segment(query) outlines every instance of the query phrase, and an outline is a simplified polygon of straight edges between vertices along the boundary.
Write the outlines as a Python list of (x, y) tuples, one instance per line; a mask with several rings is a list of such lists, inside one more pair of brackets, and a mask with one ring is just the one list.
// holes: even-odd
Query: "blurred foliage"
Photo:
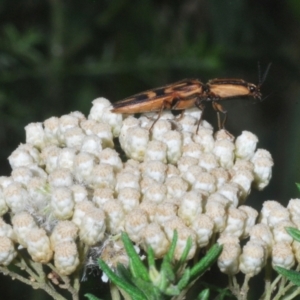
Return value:
[[(40, 122), (51, 116), (59, 116), (75, 110), (88, 114), (93, 99), (100, 96), (116, 101), (137, 92), (185, 78), (199, 78), (204, 81), (216, 77), (239, 77), (254, 83), (258, 83), (257, 62), (261, 61), (262, 71), (269, 62), (273, 64), (262, 91), (267, 97), (263, 102), (254, 104), (250, 101), (234, 101), (225, 105), (229, 112), (227, 128), (236, 135), (246, 129), (256, 133), (260, 140), (259, 147), (270, 149), (275, 161), (274, 176), (271, 185), (262, 193), (252, 195), (256, 199), (287, 199), (297, 193), (293, 183), (300, 180), (299, 157), (300, 139), (299, 135), (300, 63), (300, 42), (299, 38), (300, 2), (296, 0), (184, 0), (150, 0), (78, 1), (1, 0), (0, 5), (0, 143), (1, 175), (8, 175), (10, 171), (7, 158), (20, 142), (25, 141), (24, 126), (31, 122)], [(216, 115), (208, 112), (205, 119), (216, 126)]]

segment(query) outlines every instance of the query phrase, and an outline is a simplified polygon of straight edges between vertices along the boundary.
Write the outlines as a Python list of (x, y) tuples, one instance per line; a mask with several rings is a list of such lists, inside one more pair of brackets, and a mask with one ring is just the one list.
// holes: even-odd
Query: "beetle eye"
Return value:
[(249, 86), (249, 90), (251, 93), (255, 92), (256, 88), (255, 86)]

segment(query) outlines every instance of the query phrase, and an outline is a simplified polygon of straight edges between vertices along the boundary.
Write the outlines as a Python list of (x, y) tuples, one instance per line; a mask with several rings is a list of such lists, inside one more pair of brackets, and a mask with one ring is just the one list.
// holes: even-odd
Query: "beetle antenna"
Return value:
[(266, 70), (263, 75), (261, 79), (261, 75), (260, 72), (261, 74), (260, 69), (259, 67), (259, 85), (257, 86), (261, 87), (264, 82), (265, 81), (269, 71), (272, 64), (273, 63), (269, 63), (266, 69)]

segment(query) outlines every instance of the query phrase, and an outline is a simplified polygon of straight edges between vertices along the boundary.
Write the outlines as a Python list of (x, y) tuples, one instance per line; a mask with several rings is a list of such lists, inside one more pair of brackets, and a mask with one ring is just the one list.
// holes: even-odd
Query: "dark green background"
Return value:
[[(253, 132), (260, 138), (259, 147), (267, 149), (272, 153), (275, 162), (273, 180), (263, 192), (253, 192), (247, 202), (259, 209), (263, 200), (277, 200), (285, 204), (290, 198), (299, 196), (294, 183), (300, 180), (299, 162), (300, 144), (299, 128), (300, 70), (300, 0), (294, 0), (187, 0), (183, 1), (159, 0), (115, 0), (99, 1), (23, 0), (17, 1), (1, 0), (0, 8), (0, 175), (10, 175), (10, 169), (7, 158), (20, 143), (25, 141), (24, 126), (31, 122), (39, 122), (51, 116), (59, 116), (75, 110), (88, 114), (93, 99), (101, 96), (116, 101), (138, 92), (186, 78), (198, 78), (204, 81), (217, 77), (237, 77), (258, 84), (258, 61), (264, 70), (269, 62), (273, 63), (262, 91), (267, 98), (261, 102), (250, 99), (228, 101), (223, 105), (229, 111), (227, 129), (237, 136), (245, 129)], [(47, 299), (9, 279), (1, 279), (0, 290), (0, 299)], [(205, 118), (216, 127), (216, 115), (209, 108)]]

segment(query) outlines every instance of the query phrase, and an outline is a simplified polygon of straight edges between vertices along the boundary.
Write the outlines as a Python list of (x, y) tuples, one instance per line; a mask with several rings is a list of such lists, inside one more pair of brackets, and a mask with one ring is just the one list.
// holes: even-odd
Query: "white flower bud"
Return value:
[(233, 207), (229, 207), (228, 210), (228, 215), (226, 225), (224, 230), (221, 234), (229, 235), (233, 235), (239, 237), (241, 237), (244, 233), (245, 227), (245, 223), (247, 218), (247, 214), (241, 210), (239, 210)]
[(77, 184), (78, 185), (74, 185), (70, 186), (71, 192), (72, 190), (73, 198), (74, 202), (76, 203), (81, 202), (87, 200), (88, 200), (88, 193), (85, 187), (81, 185)]
[(33, 174), (31, 170), (27, 167), (18, 167), (14, 169), (13, 168), (11, 175), (14, 181), (20, 183), (24, 186), (26, 187), (28, 183), (31, 179), (33, 176)]
[(194, 221), (196, 217), (202, 213), (202, 198), (201, 194), (200, 194), (195, 191), (189, 191), (182, 195), (180, 205), (178, 211), (178, 216), (185, 221), (186, 225), (191, 226), (189, 225), (193, 226)]
[(83, 121), (86, 120), (86, 118), (84, 114), (82, 112), (78, 111), (73, 111), (72, 113), (71, 111), (69, 115), (74, 117), (78, 119), (80, 123), (81, 122)]
[(78, 228), (75, 224), (74, 222), (65, 220), (66, 221), (58, 221), (58, 222), (54, 228), (50, 237), (50, 239), (52, 250), (54, 250), (56, 246), (60, 243), (64, 242), (68, 242), (75, 241), (78, 235)]
[(110, 148), (106, 148), (99, 153), (98, 157), (101, 163), (112, 165), (115, 172), (119, 172), (123, 168), (123, 164), (120, 158), (118, 152), (117, 154), (116, 150)]
[(15, 235), (16, 233), (17, 240), (22, 246), (27, 247), (27, 238), (28, 234), (32, 229), (37, 228), (38, 228), (33, 218), (29, 213), (25, 212), (21, 212), (16, 214), (15, 214), (12, 219), (13, 228)]
[(227, 218), (227, 213), (224, 205), (215, 201), (209, 201), (211, 202), (207, 202), (205, 209), (205, 214), (210, 217), (213, 221), (214, 222), (215, 232), (220, 232), (224, 230), (226, 224)]
[(93, 106), (92, 107), (90, 111), (90, 113), (88, 117), (89, 120), (102, 121), (103, 116), (105, 107), (106, 108), (111, 107), (111, 102), (107, 99), (103, 97), (99, 97), (92, 101)]
[(139, 207), (141, 210), (145, 211), (145, 212), (147, 215), (150, 222), (153, 222), (155, 219), (156, 212), (157, 208), (157, 204), (155, 202), (151, 201), (145, 201), (141, 203)]
[(59, 122), (59, 118), (55, 117), (50, 117), (50, 118), (45, 120), (44, 123), (44, 139), (46, 144), (58, 145), (59, 143), (58, 138)]
[(0, 187), (0, 216), (4, 215), (8, 210), (9, 208), (6, 203), (3, 193), (3, 190), (1, 186)]
[(214, 142), (213, 134), (213, 130), (207, 128), (201, 127), (200, 127), (197, 133), (193, 136), (193, 140), (198, 144), (201, 145), (202, 148), (204, 152), (209, 153), (213, 151), (215, 140)]
[(144, 211), (139, 208), (135, 208), (126, 214), (125, 219), (125, 230), (131, 240), (136, 243), (140, 243), (143, 229), (148, 225), (147, 216), (147, 215)]
[(83, 120), (80, 122), (80, 126), (83, 130), (85, 134), (89, 136), (89, 135), (93, 135), (96, 133), (93, 130), (94, 126), (96, 126), (98, 124), (105, 124), (103, 123), (98, 123), (97, 121), (93, 120), (89, 119), (91, 120)]
[(33, 177), (28, 183), (27, 188), (30, 198), (30, 202), (33, 207), (37, 208), (37, 210), (43, 210), (49, 202), (50, 196), (49, 192), (48, 191), (48, 184), (46, 184), (46, 179), (39, 177)]
[[(105, 123), (109, 124), (111, 126), (112, 132), (114, 137), (118, 137), (120, 133), (122, 125), (122, 120), (123, 118), (121, 114), (118, 114), (111, 112), (112, 106), (110, 107), (106, 107), (103, 109), (102, 122)], [(93, 102), (94, 104), (94, 101)]]
[(29, 199), (29, 195), (27, 191), (23, 188), (21, 184), (17, 182), (13, 182), (15, 183), (12, 183), (7, 187), (3, 189), (3, 196), (7, 205), (11, 210), (14, 214), (23, 211), (27, 207)]
[(266, 224), (268, 224), (268, 221), (269, 217), (273, 210), (280, 209), (285, 209), (279, 202), (271, 200), (267, 200), (269, 201), (264, 201), (260, 214), (260, 222)]
[(47, 173), (50, 173), (56, 169), (58, 165), (58, 158), (60, 154), (61, 149), (56, 146), (52, 145), (43, 148), (41, 155), (41, 157), (43, 161), (46, 166), (46, 169)]
[(251, 229), (255, 224), (257, 216), (258, 216), (258, 212), (250, 206), (242, 205), (237, 208), (245, 213), (246, 213), (247, 217), (245, 225), (244, 233), (242, 236), (242, 238), (247, 238)]
[(210, 172), (215, 178), (216, 180), (216, 185), (217, 189), (220, 189), (221, 186), (225, 184), (225, 183), (229, 181), (230, 176), (228, 171), (222, 168), (213, 168), (215, 169), (211, 169)]
[(9, 163), (12, 169), (14, 169), (18, 167), (25, 167), (30, 164), (34, 163), (34, 160), (30, 153), (24, 149), (20, 149), (20, 147), (17, 148), (17, 149), (12, 152), (12, 154), (8, 157)]
[(96, 156), (102, 151), (102, 146), (101, 141), (99, 137), (95, 135), (88, 135), (90, 136), (85, 136), (82, 141), (80, 152), (86, 152)]
[[(112, 128), (109, 124), (105, 123), (97, 123), (97, 122), (93, 125), (92, 129), (92, 133), (101, 139), (102, 148), (108, 148), (106, 147), (112, 148), (114, 147), (113, 136), (112, 132)], [(90, 133), (86, 133), (89, 135), (90, 135)], [(92, 120), (87, 120), (90, 121)]]
[(152, 178), (151, 178), (147, 176), (143, 176), (142, 180), (140, 182), (140, 190), (142, 194), (144, 194), (150, 186), (154, 186), (152, 185), (158, 182)]
[(178, 176), (172, 176), (174, 177), (167, 178), (165, 182), (165, 184), (167, 188), (167, 198), (170, 199), (174, 198), (181, 199), (183, 195), (184, 195), (188, 188), (188, 184), (182, 178)]
[(290, 269), (294, 266), (295, 262), (295, 259), (292, 248), (290, 244), (286, 242), (278, 242), (280, 243), (275, 243), (272, 248), (272, 266), (278, 266), (282, 267), (286, 269)]
[(173, 164), (168, 164), (167, 167), (167, 178), (170, 178), (171, 177), (180, 175), (180, 173), (179, 169), (174, 166)]
[(107, 164), (99, 164), (94, 167), (92, 171), (91, 178), (93, 188), (114, 188), (115, 184), (115, 176), (114, 171), (112, 166)]
[(287, 207), (288, 210), (290, 214), (292, 219), (296, 219), (300, 218), (300, 199), (296, 198), (297, 199), (290, 199), (288, 204)]
[(254, 180), (255, 186), (258, 190), (262, 190), (263, 188), (267, 186), (272, 176), (272, 166), (274, 165), (273, 160), (269, 152), (265, 150), (261, 149), (258, 149), (255, 153), (251, 160), (251, 161), (254, 165)]
[(243, 247), (243, 251), (241, 255), (240, 256), (240, 263), (239, 267), (241, 272), (248, 275), (252, 277), (258, 274), (265, 265), (266, 263), (266, 257), (265, 248), (261, 245), (252, 241), (248, 241), (246, 245)]
[(74, 212), (72, 218), (72, 222), (76, 224), (79, 228), (81, 225), (82, 221), (84, 218), (87, 212), (92, 211), (96, 208), (93, 202), (92, 202), (88, 200), (84, 200), (75, 204)]
[(188, 171), (189, 168), (193, 166), (197, 166), (199, 162), (200, 161), (196, 158), (188, 156), (184, 156), (180, 158), (177, 163), (177, 166), (180, 171), (181, 175), (182, 174)]
[(6, 236), (7, 237), (13, 240), (15, 240), (15, 233), (14, 233), (11, 225), (6, 223), (1, 217), (0, 220), (0, 237)]
[(202, 149), (201, 145), (198, 144), (194, 142), (191, 143), (184, 146), (183, 147), (182, 157), (187, 156), (195, 158), (199, 160), (200, 157), (202, 153)]
[(160, 203), (163, 202), (166, 197), (167, 192), (167, 188), (164, 184), (160, 184), (160, 183), (155, 182), (149, 186), (146, 190), (143, 195), (142, 201), (152, 201), (156, 203)]
[(207, 246), (212, 235), (213, 234), (214, 224), (213, 220), (207, 215), (199, 213), (195, 218), (191, 224), (190, 226), (194, 231), (196, 233), (197, 245), (201, 248)]
[(175, 164), (181, 156), (182, 152), (181, 153), (182, 145), (182, 138), (181, 134), (177, 131), (169, 131), (165, 133), (164, 133), (162, 137), (162, 141), (167, 145), (167, 159), (169, 163)]
[(284, 207), (280, 208), (279, 207), (277, 208), (272, 210), (269, 216), (268, 217), (267, 222), (268, 226), (272, 229), (273, 228), (277, 225), (284, 221), (290, 221), (290, 216), (289, 211), (285, 208)]
[(112, 234), (117, 234), (124, 230), (124, 220), (125, 214), (122, 205), (119, 201), (115, 200), (110, 200), (112, 201), (107, 201), (103, 206), (103, 210), (105, 211), (106, 219), (106, 224), (108, 232)]
[(237, 170), (231, 179), (231, 182), (236, 183), (239, 185), (241, 192), (241, 199), (244, 200), (250, 194), (252, 181), (254, 180), (254, 178), (251, 171), (246, 170)]
[(221, 204), (226, 208), (227, 208), (231, 205), (231, 201), (229, 199), (222, 195), (216, 192), (210, 195), (209, 196), (206, 200), (206, 205), (211, 202), (216, 202)]
[(274, 241), (275, 243), (286, 242), (292, 245), (293, 239), (288, 233), (286, 230), (287, 227), (291, 227), (295, 228), (296, 227), (294, 223), (290, 221), (283, 221), (281, 222), (276, 224), (272, 230), (273, 234)]
[(252, 133), (248, 131), (243, 131), (241, 135), (236, 138), (235, 145), (236, 149), (235, 151), (235, 155), (239, 158), (248, 160), (251, 159), (254, 154), (257, 144), (258, 140), (257, 136)]
[(169, 248), (170, 243), (167, 239), (165, 234), (161, 228), (157, 223), (150, 223), (152, 224), (148, 224), (142, 232), (142, 239), (145, 245), (144, 246), (145, 250), (149, 246), (153, 249), (155, 257), (159, 258), (163, 257), (164, 254), (166, 254)]
[(95, 178), (93, 175), (96, 171), (98, 166), (95, 166), (95, 159), (93, 155), (88, 153), (82, 152), (81, 154), (81, 152), (75, 157), (74, 164), (74, 176), (77, 181), (81, 183), (83, 182), (88, 183), (95, 180)]
[(129, 128), (126, 135), (126, 139), (125, 144), (123, 149), (128, 157), (135, 159), (139, 161), (143, 161), (146, 150), (148, 146), (149, 138), (149, 131), (145, 129), (143, 129), (139, 127), (132, 127), (134, 128)]
[(228, 140), (218, 140), (220, 141), (216, 141), (214, 147), (213, 152), (219, 162), (220, 166), (224, 168), (230, 168), (233, 166), (234, 162), (234, 147), (235, 149), (233, 142), (232, 142)]
[(192, 135), (193, 137), (193, 133), (191, 132), (186, 132), (185, 131), (181, 132), (182, 134), (182, 142), (183, 146), (184, 146), (193, 142)]
[(70, 148), (80, 149), (85, 137), (85, 135), (83, 131), (80, 127), (74, 127), (66, 130), (66, 131), (64, 134), (64, 138), (66, 146)]
[(41, 263), (46, 263), (50, 261), (54, 252), (51, 250), (50, 241), (49, 237), (46, 234), (45, 230), (40, 228), (33, 228), (28, 232), (27, 237), (27, 248), (28, 252), (32, 258), (34, 260), (33, 261)]
[(198, 120), (193, 117), (185, 114), (183, 117), (179, 117), (178, 122), (181, 125), (182, 131), (187, 132), (195, 133), (194, 132), (194, 126)]
[(48, 177), (49, 183), (52, 187), (70, 187), (73, 183), (73, 178), (71, 172), (67, 169), (59, 168), (50, 173), (49, 175), (49, 179)]
[(72, 192), (69, 188), (63, 187), (55, 187), (57, 188), (53, 188), (51, 196), (51, 208), (54, 215), (54, 216), (60, 220), (64, 220), (68, 219), (73, 216), (73, 211), (75, 204), (72, 196)]
[(17, 252), (15, 250), (13, 242), (7, 237), (3, 236), (0, 236), (0, 265), (8, 266), (16, 256), (17, 254)]
[[(157, 205), (156, 204), (156, 209), (154, 219), (157, 223), (161, 225), (165, 222), (176, 217), (176, 212), (177, 210), (175, 205), (171, 203), (165, 202), (164, 202)], [(182, 224), (184, 224), (182, 220), (180, 219), (182, 222)]]
[(44, 132), (43, 128), (42, 123), (31, 123), (26, 126), (25, 125), (26, 139), (26, 143), (32, 144), (34, 146), (38, 148), (42, 148), (44, 145)]
[(209, 192), (207, 193), (212, 193), (216, 191), (216, 181), (215, 177), (211, 174), (206, 172), (200, 172), (202, 173), (198, 173), (194, 183), (193, 184), (193, 189), (199, 189)]
[(215, 131), (214, 138), (215, 136), (215, 141), (219, 141), (226, 140), (232, 142), (234, 141), (234, 136), (229, 133), (226, 129), (221, 129), (216, 132)]
[(60, 275), (67, 276), (73, 273), (76, 269), (80, 262), (79, 259), (79, 255), (75, 242), (62, 242), (57, 245), (55, 249), (54, 258), (54, 264), (57, 270)]
[(98, 188), (94, 190), (93, 198), (92, 200), (96, 205), (97, 207), (102, 208), (102, 207), (105, 203), (114, 199), (114, 195), (113, 197), (114, 192), (112, 189), (106, 188)]
[(86, 244), (90, 246), (92, 246), (99, 242), (104, 238), (105, 226), (105, 217), (104, 213), (101, 209), (97, 208), (93, 209), (95, 210), (91, 210), (87, 211), (85, 215), (79, 228), (79, 232), (80, 240), (84, 242)]
[(4, 176), (0, 176), (0, 188), (4, 189), (5, 188), (10, 185), (10, 184), (14, 182), (15, 181), (11, 178), (13, 177)]
[(127, 144), (128, 130), (132, 128), (136, 128), (140, 127), (140, 123), (138, 119), (137, 119), (132, 116), (128, 116), (122, 123), (122, 125), (119, 137), (119, 141), (122, 149), (125, 149), (127, 146)]
[(228, 243), (224, 242), (223, 244), (222, 242), (223, 248), (222, 252), (218, 259), (218, 266), (220, 269), (220, 271), (226, 274), (230, 275), (234, 275), (238, 273), (239, 271), (239, 258), (241, 253), (241, 249), (239, 243)]
[(216, 158), (214, 154), (210, 153), (202, 153), (199, 158), (199, 166), (200, 166), (204, 169), (209, 172), (210, 171), (213, 169), (218, 167), (218, 163)]
[(273, 237), (270, 228), (265, 224), (260, 223), (255, 225), (251, 228), (249, 233), (250, 235), (250, 240), (253, 241), (263, 241), (265, 244), (266, 245), (268, 254), (269, 254), (272, 248), (273, 242)]
[(137, 176), (131, 173), (122, 171), (124, 172), (120, 172), (117, 176), (117, 178), (115, 190), (118, 194), (120, 190), (127, 187), (137, 189), (135, 190), (140, 190), (139, 180), (139, 176)]
[(201, 177), (201, 174), (205, 171), (201, 167), (197, 165), (193, 165), (192, 167), (191, 165), (185, 173), (183, 173), (182, 178), (188, 182), (190, 186), (193, 186), (196, 182), (198, 177)]
[[(171, 131), (171, 123), (167, 120), (165, 120), (160, 117), (160, 118), (154, 125), (152, 129), (152, 139), (164, 142), (164, 136), (166, 133)], [(151, 126), (153, 123), (152, 121)]]
[(155, 140), (148, 142), (148, 146), (146, 150), (144, 161), (149, 161), (156, 160), (166, 163), (167, 161), (166, 154), (167, 156), (167, 148), (166, 144), (160, 141)]
[(163, 163), (160, 161), (148, 161), (143, 164), (143, 177), (149, 177), (153, 179), (159, 183), (163, 183), (164, 182), (166, 177), (167, 165)]
[(134, 188), (127, 187), (119, 190), (118, 199), (122, 205), (123, 209), (126, 213), (130, 212), (131, 210), (137, 207), (138, 207), (140, 198), (140, 192)]
[(238, 187), (235, 183), (226, 183), (219, 188), (217, 192), (222, 195), (229, 199), (231, 201), (231, 205), (234, 207), (237, 207), (239, 203), (240, 193), (240, 191)]

